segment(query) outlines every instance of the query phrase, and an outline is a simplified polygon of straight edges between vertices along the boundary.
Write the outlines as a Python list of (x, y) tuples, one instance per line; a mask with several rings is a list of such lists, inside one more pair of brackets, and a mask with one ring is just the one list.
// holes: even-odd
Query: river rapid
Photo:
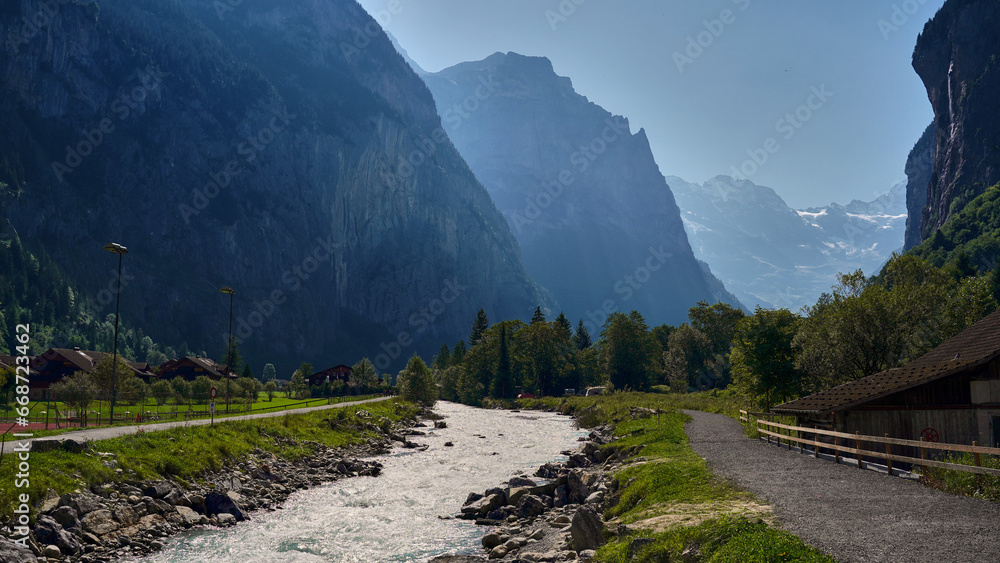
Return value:
[(482, 492), (520, 474), (530, 475), (542, 463), (566, 459), (559, 452), (577, 447), (577, 438), (587, 433), (576, 429), (569, 417), (549, 413), (484, 410), (439, 401), (434, 410), (445, 417), (446, 429), (422, 428), (428, 435), (410, 437), (413, 442), (430, 445), (428, 451), (400, 450), (377, 458), (384, 466), (380, 477), (348, 479), (294, 493), (279, 511), (253, 513), (252, 520), (230, 528), (196, 530), (171, 538), (162, 552), (139, 560), (147, 563), (202, 562), (265, 563), (280, 562), (341, 562), (346, 563), (423, 562), (439, 554), (475, 554), (483, 529), (468, 521), (438, 518), (456, 514), (470, 492)]

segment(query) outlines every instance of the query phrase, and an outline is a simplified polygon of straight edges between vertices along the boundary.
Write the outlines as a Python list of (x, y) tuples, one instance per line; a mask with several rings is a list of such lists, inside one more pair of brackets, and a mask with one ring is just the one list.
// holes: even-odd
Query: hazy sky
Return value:
[[(697, 182), (741, 168), (753, 182), (774, 188), (791, 206), (800, 208), (856, 199), (871, 200), (902, 179), (906, 156), (933, 116), (923, 85), (910, 65), (917, 34), (945, 0), (419, 0), (361, 0), (361, 4), (395, 35), (414, 60), (431, 72), (462, 62), (482, 59), (497, 51), (549, 57), (557, 73), (571, 78), (577, 91), (609, 111), (629, 118), (634, 132), (645, 128), (661, 172)], [(751, 162), (751, 150), (764, 165)]]

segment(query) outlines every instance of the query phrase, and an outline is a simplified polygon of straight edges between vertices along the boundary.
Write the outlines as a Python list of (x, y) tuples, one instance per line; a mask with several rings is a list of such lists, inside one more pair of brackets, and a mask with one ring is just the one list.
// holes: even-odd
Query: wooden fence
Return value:
[[(863, 468), (864, 457), (884, 461), (890, 475), (893, 471), (893, 462), (907, 463), (923, 467), (925, 475), (928, 467), (967, 472), (982, 475), (1000, 476), (1000, 470), (982, 466), (982, 455), (1000, 456), (1000, 448), (984, 447), (975, 442), (971, 445), (930, 442), (923, 439), (919, 441), (893, 438), (887, 434), (883, 437), (854, 434), (797, 426), (764, 420), (756, 417), (760, 414), (740, 410), (740, 421), (747, 425), (752, 424), (759, 435), (765, 435), (769, 444), (774, 438), (780, 447), (783, 443), (790, 449), (795, 442), (804, 454), (806, 446), (812, 446), (814, 457), (819, 457), (820, 449), (833, 450), (837, 463), (841, 461), (841, 453), (855, 454), (859, 468)], [(974, 465), (946, 462), (928, 458), (928, 450), (973, 454)], [(920, 458), (892, 453), (892, 446), (920, 449)], [(875, 445), (876, 449), (864, 449), (867, 444)], [(843, 442), (853, 442), (855, 447), (846, 446)]]

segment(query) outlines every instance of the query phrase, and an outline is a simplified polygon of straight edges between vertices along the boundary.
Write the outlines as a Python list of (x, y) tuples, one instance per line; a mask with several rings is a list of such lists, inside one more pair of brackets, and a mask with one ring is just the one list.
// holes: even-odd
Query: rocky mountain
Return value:
[(825, 207), (793, 210), (772, 189), (724, 176), (718, 176), (700, 185), (675, 177), (667, 178), (679, 205), (696, 256), (709, 264), (730, 291), (748, 306), (783, 307), (797, 310), (803, 306), (815, 304), (818, 297), (836, 283), (836, 275), (861, 269), (870, 274), (876, 273), (893, 252), (901, 249), (906, 219), (906, 183), (894, 186), (890, 192), (871, 202), (853, 201), (847, 205), (831, 204)]
[(922, 216), (922, 239), (927, 240), (953, 215), (988, 188), (1000, 182), (1000, 114), (997, 103), (1000, 86), (1000, 70), (996, 63), (1000, 50), (1000, 4), (993, 0), (948, 0), (935, 17), (926, 24), (918, 39), (913, 56), (913, 66), (926, 87), (935, 117), (934, 127), (935, 147), (933, 164), (926, 204)]
[(685, 322), (688, 309), (700, 300), (735, 302), (694, 259), (674, 198), (654, 160), (644, 130), (633, 133), (627, 119), (607, 111), (576, 92), (569, 78), (558, 76), (547, 58), (497, 53), (482, 61), (463, 63), (425, 77), (449, 135), (477, 177), (489, 191), (519, 241), (528, 273), (554, 295), (569, 318), (584, 318), (594, 333), (609, 310), (640, 310), (651, 324)]
[(466, 335), (476, 311), (483, 306), (491, 318), (526, 317), (548, 298), (524, 271), (518, 246), (506, 222), (446, 135), (429, 90), (397, 53), (375, 21), (353, 0), (267, 0), (206, 2), (202, 0), (114, 0), (59, 2), (23, 0), (0, 7), (0, 77), (0, 206), (4, 229), (43, 249), (74, 278), (97, 314), (113, 314), (116, 258), (100, 249), (111, 240), (126, 245), (121, 315), (162, 342), (221, 356), (225, 348), (229, 303), (220, 286), (234, 287), (234, 330), (255, 370), (264, 362), (274, 362), (287, 374), (302, 361), (353, 363), (365, 353), (382, 369), (397, 367), (414, 351), (428, 352)]
[(927, 127), (909, 155), (904, 169), (908, 179), (906, 191), (907, 214), (904, 249), (908, 250), (918, 245), (922, 241), (921, 224), (923, 211), (927, 204), (927, 195), (933, 170), (935, 147), (935, 127), (933, 123)]

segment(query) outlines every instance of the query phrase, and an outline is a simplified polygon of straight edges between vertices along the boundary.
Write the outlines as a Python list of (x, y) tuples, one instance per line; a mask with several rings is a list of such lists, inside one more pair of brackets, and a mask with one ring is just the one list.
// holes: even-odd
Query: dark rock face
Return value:
[(572, 541), (573, 549), (579, 551), (591, 549), (597, 549), (604, 542), (603, 533), (603, 523), (600, 516), (590, 507), (581, 507), (573, 516), (570, 530)]
[(210, 492), (206, 497), (205, 501), (206, 511), (209, 516), (214, 516), (220, 514), (230, 514), (238, 521), (243, 521), (247, 519), (247, 515), (240, 506), (237, 505), (229, 495), (223, 494), (216, 492)]
[(970, 201), (1000, 180), (1000, 115), (996, 98), (1000, 90), (1000, 69), (994, 63), (1000, 52), (1000, 4), (992, 0), (949, 0), (925, 27), (918, 39), (913, 58), (913, 66), (925, 85), (935, 114), (935, 142), (934, 163), (922, 219), (922, 237), (925, 241), (953, 214), (958, 212)]
[[(0, 233), (13, 228), (32, 244), (41, 246), (78, 282), (85, 302), (102, 317), (114, 311), (113, 299), (103, 299), (115, 277), (113, 259), (100, 249), (111, 240), (127, 245), (121, 317), (164, 343), (217, 352), (225, 347), (228, 318), (218, 288), (227, 284), (237, 289), (233, 326), (251, 363), (272, 362), (288, 373), (306, 356), (315, 364), (381, 353), (402, 363), (422, 339), (435, 344), (464, 336), (476, 311), (483, 306), (491, 318), (527, 317), (545, 298), (524, 271), (516, 242), (501, 214), (442, 131), (431, 95), (366, 12), (354, 0), (227, 3), (190, 0), (164, 3), (109, 0), (99, 3), (58, 2), (56, 17), (0, 52), (0, 130), (6, 131), (0, 143)], [(0, 9), (0, 37), (22, 36), (22, 20), (42, 11), (40, 0), (25, 0)]]
[(423, 77), (434, 96), (448, 134), (504, 215), (521, 246), (527, 271), (553, 294), (568, 317), (588, 321), (592, 333), (602, 324), (600, 310), (605, 302), (621, 311), (641, 310), (651, 324), (683, 322), (690, 307), (700, 300), (736, 302), (730, 295), (713, 292), (691, 250), (674, 198), (652, 155), (645, 132), (632, 133), (627, 119), (614, 115), (575, 92), (569, 79), (556, 75), (548, 59), (498, 53), (482, 61), (465, 63)]
[(935, 127), (932, 122), (925, 131), (909, 154), (905, 169), (908, 180), (906, 189), (907, 215), (904, 248), (907, 251), (921, 243), (921, 223), (924, 209), (927, 203), (927, 194), (933, 169), (935, 144)]

